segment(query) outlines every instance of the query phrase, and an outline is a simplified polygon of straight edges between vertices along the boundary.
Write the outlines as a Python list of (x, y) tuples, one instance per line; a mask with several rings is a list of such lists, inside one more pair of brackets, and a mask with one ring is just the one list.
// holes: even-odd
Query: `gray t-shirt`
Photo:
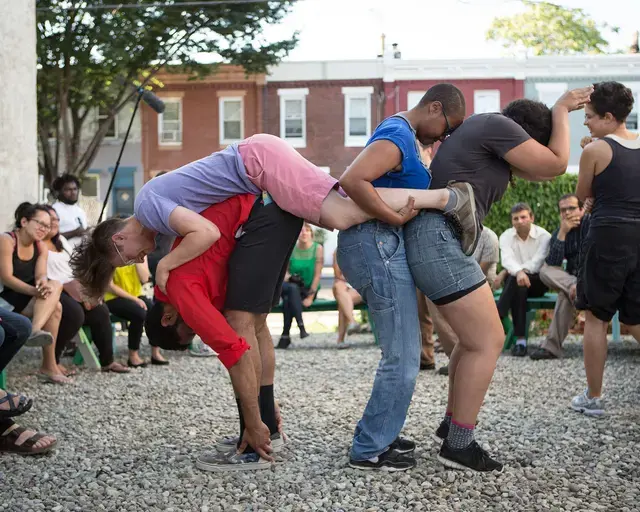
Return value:
[(431, 189), (443, 188), (452, 180), (471, 183), (474, 190), (479, 221), (483, 221), (492, 204), (500, 200), (508, 185), (510, 174), (510, 166), (503, 158), (507, 152), (531, 138), (519, 124), (501, 114), (488, 113), (474, 115), (465, 120), (440, 146), (430, 166), (432, 177)]
[(169, 225), (169, 216), (178, 205), (198, 213), (233, 196), (244, 194), (261, 194), (260, 189), (249, 180), (236, 143), (222, 150), (163, 175), (155, 178), (146, 183), (137, 194), (134, 205), (134, 216), (147, 228), (166, 235), (179, 236)]
[(479, 264), (484, 263), (489, 263), (490, 265), (488, 270), (486, 273), (487, 279), (491, 287), (493, 287), (493, 283), (496, 277), (497, 271), (497, 264), (499, 261), (499, 240), (495, 232), (484, 225), (479, 240), (473, 256)]

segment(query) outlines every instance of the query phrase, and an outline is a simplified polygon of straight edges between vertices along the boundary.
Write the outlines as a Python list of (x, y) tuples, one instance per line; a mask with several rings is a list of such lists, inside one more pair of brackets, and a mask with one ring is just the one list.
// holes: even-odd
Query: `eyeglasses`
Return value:
[(36, 219), (32, 219), (30, 220), (38, 224), (39, 229), (41, 229), (45, 231), (50, 231), (52, 226)]
[(114, 241), (113, 243), (114, 247), (118, 255), (123, 263), (123, 265), (128, 266), (133, 264), (137, 261), (134, 259), (129, 260), (125, 260), (118, 247)]
[(444, 105), (441, 104), (441, 108), (443, 116), (444, 116), (445, 124), (446, 127), (444, 132), (441, 136), (439, 140), (443, 141), (455, 131), (455, 128), (452, 128), (450, 124), (447, 116), (445, 110)]

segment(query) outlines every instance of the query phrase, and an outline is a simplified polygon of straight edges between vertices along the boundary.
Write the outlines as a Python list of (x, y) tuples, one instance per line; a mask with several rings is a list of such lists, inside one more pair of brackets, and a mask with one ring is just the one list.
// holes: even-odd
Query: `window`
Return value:
[(418, 105), (418, 104), (426, 92), (427, 91), (409, 91), (407, 97), (407, 110), (411, 109)]
[(475, 114), (500, 112), (500, 90), (474, 90), (474, 112)]
[(635, 82), (631, 83), (625, 83), (624, 85), (629, 88), (632, 92), (634, 97), (634, 103), (633, 108), (631, 112), (627, 118), (626, 125), (627, 129), (635, 131), (639, 131), (639, 120), (638, 118), (640, 110), (639, 106), (640, 98), (640, 82)]
[(367, 87), (343, 87), (342, 89), (345, 99), (345, 147), (364, 147), (366, 144), (371, 134), (371, 96), (374, 91), (373, 86)]
[[(118, 137), (118, 130), (117, 121), (118, 117), (116, 113), (116, 115), (113, 119), (105, 136), (105, 138), (110, 139), (114, 139)], [(99, 107), (98, 114), (98, 125), (101, 126), (104, 121), (110, 116), (107, 109), (103, 107)]]
[(165, 109), (163, 113), (159, 115), (158, 123), (159, 131), (159, 145), (182, 145), (182, 102), (180, 98), (162, 98), (165, 104)]
[(225, 145), (240, 141), (244, 138), (243, 97), (228, 97), (224, 96), (219, 98), (220, 126), (220, 144)]
[(91, 198), (95, 198), (99, 197), (99, 181), (100, 175), (97, 173), (87, 173), (82, 181), (81, 190), (83, 197)]
[(306, 146), (306, 97), (309, 91), (307, 87), (303, 89), (279, 89), (278, 94), (280, 98), (280, 137), (289, 142), (295, 147), (302, 148)]
[(567, 83), (536, 83), (535, 85), (538, 95), (538, 100), (545, 104), (551, 108), (560, 97), (567, 89)]

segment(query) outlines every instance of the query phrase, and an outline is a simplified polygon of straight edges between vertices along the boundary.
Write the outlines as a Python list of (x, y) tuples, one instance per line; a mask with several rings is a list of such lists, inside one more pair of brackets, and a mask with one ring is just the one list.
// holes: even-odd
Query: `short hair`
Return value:
[(67, 173), (58, 177), (52, 182), (51, 187), (52, 190), (57, 193), (60, 193), (65, 185), (69, 183), (75, 183), (80, 190), (81, 184), (79, 179), (75, 176), (71, 174)]
[(561, 196), (558, 201), (558, 208), (560, 202), (569, 199), (573, 198), (577, 199), (578, 203), (578, 205), (581, 209), (583, 207), (583, 203), (578, 197), (575, 193), (569, 193)]
[(594, 90), (590, 97), (590, 105), (597, 114), (602, 117), (608, 112), (619, 122), (624, 122), (631, 112), (634, 104), (634, 99), (632, 91), (621, 83), (613, 81), (594, 83)]
[(33, 219), (40, 211), (44, 212), (48, 214), (49, 213), (47, 208), (45, 205), (37, 204), (33, 204), (29, 202), (22, 202), (16, 209), (14, 213), (14, 227), (17, 229), (21, 228), (21, 222), (23, 218), (29, 221)]
[(514, 205), (511, 209), (510, 214), (511, 215), (518, 213), (522, 211), (528, 211), (531, 216), (533, 216), (533, 211), (531, 207), (527, 203), (523, 202), (519, 202)]
[(70, 261), (74, 276), (86, 290), (88, 294), (94, 297), (101, 297), (108, 287), (115, 269), (111, 262), (111, 258), (115, 255), (115, 250), (112, 236), (124, 228), (126, 220), (112, 218), (104, 221), (95, 227), (89, 236), (83, 238), (80, 244), (76, 246)]
[(162, 317), (164, 313), (164, 302), (155, 300), (152, 306), (147, 312), (145, 320), (145, 332), (149, 341), (152, 346), (160, 348), (164, 350), (175, 350), (184, 351), (190, 346), (181, 342), (181, 338), (178, 332), (178, 322), (172, 326), (162, 326)]
[(514, 121), (524, 129), (526, 133), (539, 143), (545, 146), (549, 145), (552, 129), (552, 113), (550, 108), (544, 103), (527, 99), (518, 99), (511, 102), (503, 109), (502, 114)]
[(441, 103), (447, 115), (457, 115), (464, 117), (466, 113), (466, 105), (464, 96), (461, 90), (452, 84), (446, 83), (441, 83), (433, 86), (425, 93), (418, 104), (419, 107), (423, 107), (429, 104), (437, 101)]

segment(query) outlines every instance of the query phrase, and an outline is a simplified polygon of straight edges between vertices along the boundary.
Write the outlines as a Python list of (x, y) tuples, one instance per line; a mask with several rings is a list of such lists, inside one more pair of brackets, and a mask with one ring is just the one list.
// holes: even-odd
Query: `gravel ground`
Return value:
[[(218, 437), (236, 433), (236, 411), (226, 372), (216, 358), (196, 359), (184, 354), (170, 354), (171, 366), (138, 370), (126, 376), (82, 371), (74, 388), (39, 384), (32, 375), (40, 356), (36, 349), (24, 349), (10, 366), (9, 387), (37, 397), (33, 410), (21, 422), (58, 434), (59, 446), (51, 455), (40, 457), (0, 457), (0, 511), (227, 511), (264, 510), (281, 511), (524, 510), (623, 511), (640, 510), (640, 346), (630, 341), (611, 345), (606, 377), (610, 416), (599, 420), (587, 418), (567, 409), (567, 403), (585, 385), (581, 348), (574, 338), (568, 344), (568, 357), (561, 361), (539, 361), (502, 356), (479, 421), (478, 440), (506, 463), (503, 475), (482, 475), (444, 470), (437, 460), (431, 436), (445, 409), (446, 378), (425, 371), (420, 375), (404, 434), (418, 442), (418, 468), (407, 473), (374, 474), (346, 468), (351, 433), (368, 397), (379, 354), (370, 335), (355, 336), (353, 349), (338, 351), (333, 345), (334, 334), (315, 334), (303, 342), (296, 339), (291, 350), (278, 353), (276, 391), (291, 441), (270, 472), (219, 474), (201, 472), (194, 467), (194, 458)], [(119, 339), (119, 355), (124, 359), (126, 345)], [(439, 365), (446, 361), (438, 354)]]

